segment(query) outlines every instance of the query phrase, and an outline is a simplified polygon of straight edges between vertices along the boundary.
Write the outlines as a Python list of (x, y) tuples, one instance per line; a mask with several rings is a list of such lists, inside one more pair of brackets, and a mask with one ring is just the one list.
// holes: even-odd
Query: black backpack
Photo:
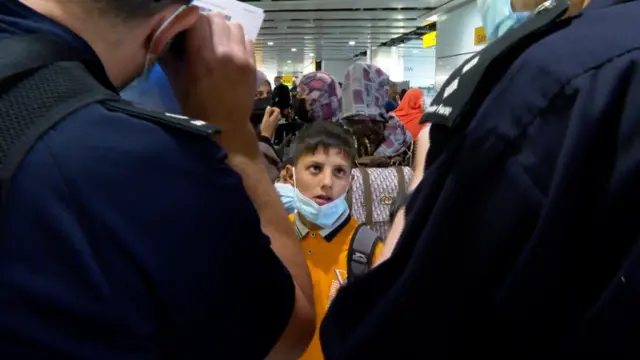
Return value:
[(202, 136), (208, 136), (219, 131), (217, 127), (202, 121), (194, 120), (181, 116), (144, 110), (120, 98), (117, 90), (109, 80), (101, 63), (97, 60), (79, 56), (77, 49), (55, 38), (40, 34), (13, 36), (0, 41), (0, 104), (0, 135), (0, 188), (4, 204), (12, 176), (32, 147), (42, 135), (70, 114), (90, 104), (99, 102), (110, 111), (125, 113), (141, 120), (181, 129)]

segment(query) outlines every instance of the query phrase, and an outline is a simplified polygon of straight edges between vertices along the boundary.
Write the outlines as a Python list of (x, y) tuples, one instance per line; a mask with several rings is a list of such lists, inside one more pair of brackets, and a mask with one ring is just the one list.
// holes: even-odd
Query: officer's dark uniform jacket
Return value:
[[(183, 124), (133, 115), (95, 102), (76, 111), (45, 133), (35, 144), (16, 171), (4, 200), (0, 254), (0, 359), (158, 359), (162, 358), (261, 359), (267, 355), (288, 323), (294, 302), (294, 286), (286, 268), (270, 248), (270, 241), (261, 231), (259, 219), (238, 175), (225, 163), (226, 153), (207, 136), (198, 135), (188, 118)], [(61, 25), (41, 15), (15, 0), (0, 1), (0, 51), (7, 51), (2, 41), (26, 34), (43, 33), (74, 47), (81, 58), (90, 59), (92, 76), (115, 93), (97, 56), (86, 42)], [(6, 114), (0, 113), (0, 121), (10, 121)]]
[[(640, 356), (637, 340), (640, 335), (640, 119), (640, 1), (592, 0), (590, 5), (568, 25), (529, 47), (501, 76), (462, 137), (456, 155), (447, 150), (428, 170), (408, 205), (407, 225), (391, 258), (359, 281), (348, 284), (337, 296), (322, 325), (321, 338), (326, 359), (455, 359), (470, 356), (486, 356), (516, 359), (555, 359), (573, 355), (626, 360)], [(454, 164), (450, 173), (443, 175), (441, 165), (446, 159)]]

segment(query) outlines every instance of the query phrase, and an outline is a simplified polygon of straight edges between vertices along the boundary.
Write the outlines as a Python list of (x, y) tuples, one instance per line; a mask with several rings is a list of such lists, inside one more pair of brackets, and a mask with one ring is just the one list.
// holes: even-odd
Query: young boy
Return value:
[[(295, 211), (289, 218), (295, 226), (303, 251), (306, 256), (314, 287), (316, 313), (318, 329), (329, 306), (340, 287), (351, 276), (357, 276), (367, 271), (382, 249), (382, 241), (375, 233), (357, 222), (351, 215), (345, 198), (351, 183), (351, 172), (355, 157), (355, 151), (352, 137), (348, 131), (339, 126), (327, 121), (316, 121), (306, 126), (297, 137), (293, 151), (293, 162), (285, 167), (283, 177), (280, 182), (291, 187), (284, 195), (294, 197)], [(317, 332), (302, 360), (323, 359), (318, 332)]]

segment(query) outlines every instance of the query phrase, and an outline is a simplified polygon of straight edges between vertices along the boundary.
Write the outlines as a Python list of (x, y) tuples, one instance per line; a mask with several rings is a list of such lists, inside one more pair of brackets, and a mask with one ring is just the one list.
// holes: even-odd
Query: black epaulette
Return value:
[(210, 136), (221, 132), (219, 127), (201, 120), (192, 119), (185, 116), (144, 109), (138, 107), (132, 103), (123, 100), (121, 101), (107, 101), (100, 103), (108, 110), (126, 114), (145, 121), (151, 122), (158, 125), (171, 127), (186, 131), (195, 134), (205, 136)]

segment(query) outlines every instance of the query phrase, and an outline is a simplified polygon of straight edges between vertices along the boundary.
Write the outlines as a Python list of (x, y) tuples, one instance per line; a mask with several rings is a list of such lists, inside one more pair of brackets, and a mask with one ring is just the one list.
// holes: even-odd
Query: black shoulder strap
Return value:
[(382, 241), (379, 235), (363, 224), (359, 224), (354, 233), (351, 239), (347, 257), (347, 281), (355, 277), (364, 275), (371, 267), (376, 248)]
[(73, 59), (73, 54), (78, 51), (57, 40), (45, 36), (35, 35), (13, 37), (0, 41), (0, 108), (0, 188), (4, 204), (12, 176), (32, 147), (44, 133), (73, 112), (92, 103), (101, 102), (108, 109), (129, 114), (140, 119), (180, 129), (200, 135), (209, 135), (218, 132), (218, 128), (205, 122), (177, 115), (142, 110), (122, 100), (117, 93), (97, 80), (101, 75), (95, 75), (87, 69), (92, 67), (85, 64), (82, 59)]
[(118, 99), (118, 95), (105, 89), (97, 83), (80, 63), (70, 62), (60, 62), (40, 70), (34, 75), (24, 78), (17, 82), (7, 91), (2, 91), (0, 99), (0, 160), (0, 183), (2, 188), (3, 202), (13, 174), (38, 138), (62, 119), (71, 113), (89, 104), (109, 99), (113, 100)]
[(78, 52), (69, 45), (52, 37), (45, 36), (40, 34), (33, 35), (13, 36), (1, 41), (0, 43), (3, 50), (0, 54), (0, 84), (5, 84), (16, 76), (38, 69), (56, 62), (77, 60), (77, 56), (73, 56)]
[[(432, 136), (432, 141), (441, 142), (447, 142), (454, 133), (458, 134), (464, 132), (480, 107), (506, 69), (530, 46), (568, 23), (559, 21), (566, 13), (568, 9), (568, 0), (549, 0), (540, 6), (533, 17), (516, 28), (508, 32), (463, 62), (446, 80), (428, 108), (421, 122), (432, 122), (431, 133), (437, 133), (439, 136)], [(436, 144), (429, 152), (427, 162), (432, 164), (445, 148), (442, 144)]]

